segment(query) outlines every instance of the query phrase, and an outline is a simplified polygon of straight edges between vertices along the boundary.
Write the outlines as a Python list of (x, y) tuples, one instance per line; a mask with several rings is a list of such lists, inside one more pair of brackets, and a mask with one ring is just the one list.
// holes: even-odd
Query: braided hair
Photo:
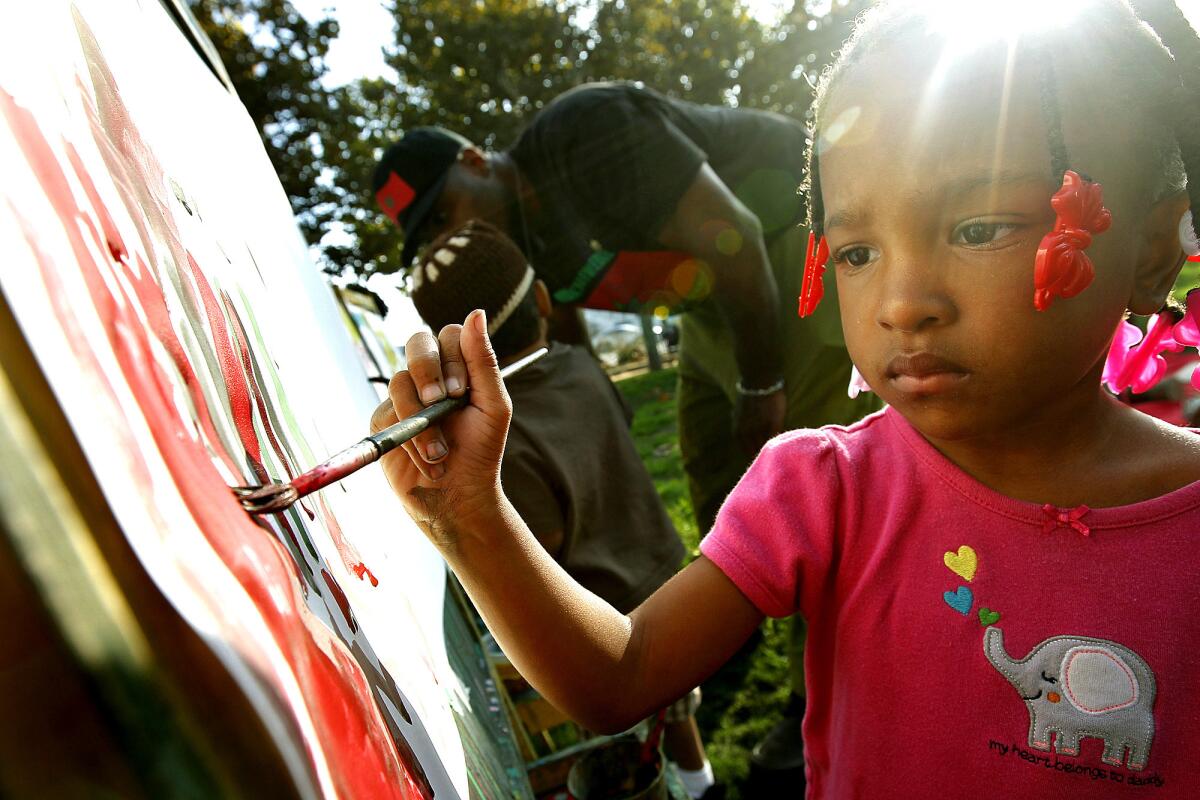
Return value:
[(1177, 70), (1178, 82), (1172, 89), (1175, 99), (1169, 109), (1175, 112), (1174, 128), (1176, 140), (1187, 178), (1187, 188), (1192, 216), (1193, 232), (1200, 236), (1200, 39), (1174, 0), (1137, 0), (1134, 4), (1137, 13), (1157, 34), (1172, 56)]
[[(1084, 41), (1090, 57), (1098, 55), (1111, 66), (1109, 88), (1121, 94), (1117, 102), (1141, 113), (1151, 152), (1141, 154), (1148, 162), (1148, 190), (1155, 201), (1187, 189), (1195, 227), (1200, 227), (1200, 40), (1173, 0), (1097, 0), (1073, 26), (1041, 31), (1023, 38), (1018, 46), (1031, 48), (1040, 67), (1043, 118), (1046, 124), (1051, 175), (1056, 185), (1069, 165), (1069, 155), (1063, 135), (1054, 56), (1056, 47), (1068, 48)], [(823, 235), (824, 213), (819, 167), (823, 114), (832, 90), (851, 67), (876, 50), (907, 38), (929, 36), (930, 10), (913, 4), (887, 0), (861, 15), (852, 34), (832, 64), (826, 68), (817, 87), (804, 181), (801, 189), (808, 199), (809, 226), (817, 237)], [(963, 4), (989, 4), (1006, 0), (958, 0)]]

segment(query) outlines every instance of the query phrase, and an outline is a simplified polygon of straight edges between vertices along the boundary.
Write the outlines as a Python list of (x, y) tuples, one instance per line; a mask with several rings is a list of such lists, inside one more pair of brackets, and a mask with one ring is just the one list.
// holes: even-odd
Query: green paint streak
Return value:
[[(252, 334), (254, 345), (250, 350), (259, 384), (262, 385), (262, 377), (269, 378), (274, 392), (266, 396), (278, 398), (278, 408), (272, 403), (266, 403), (267, 407), (272, 413), (271, 423), (277, 434), (286, 433), (281, 439), (281, 443), (286, 447), (294, 442), (301, 462), (295, 462), (296, 455), (289, 447), (288, 452), (294, 463), (309, 465), (316, 464), (315, 459), (287, 401), (287, 395), (271, 360), (266, 359), (266, 368), (259, 377), (260, 361), (253, 355), (257, 352), (267, 352), (267, 348), (249, 302), (242, 289), (238, 286), (238, 295), (245, 313), (248, 332)], [(282, 418), (282, 425), (274, 418), (276, 409)]]

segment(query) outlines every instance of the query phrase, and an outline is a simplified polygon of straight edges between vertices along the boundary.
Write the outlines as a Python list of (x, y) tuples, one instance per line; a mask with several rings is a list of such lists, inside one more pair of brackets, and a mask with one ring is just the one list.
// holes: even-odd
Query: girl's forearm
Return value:
[(627, 729), (646, 713), (672, 698), (653, 698), (642, 680), (637, 633), (633, 621), (575, 582), (546, 552), (506, 499), (492, 517), (471, 523), (471, 529), (458, 531), (441, 550), (508, 657), (524, 677), (553, 704), (585, 726), (604, 733)]

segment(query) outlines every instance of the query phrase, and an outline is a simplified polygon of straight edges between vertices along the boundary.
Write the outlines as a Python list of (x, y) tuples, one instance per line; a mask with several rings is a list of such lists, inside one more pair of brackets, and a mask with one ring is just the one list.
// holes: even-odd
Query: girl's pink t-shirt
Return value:
[(889, 408), (852, 426), (790, 432), (770, 442), (727, 500), (701, 549), (765, 615), (781, 617), (801, 612), (809, 623), (806, 665), (808, 700), (804, 728), (809, 798), (1197, 798), (1200, 789), (1200, 482), (1133, 506), (1063, 509), (1014, 500), (987, 488), (946, 460), (897, 413)]

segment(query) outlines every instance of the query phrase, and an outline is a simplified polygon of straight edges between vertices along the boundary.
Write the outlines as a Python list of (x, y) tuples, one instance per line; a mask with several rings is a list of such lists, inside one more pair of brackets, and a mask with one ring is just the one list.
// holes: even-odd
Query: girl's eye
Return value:
[(1003, 238), (1016, 229), (1017, 225), (1010, 223), (997, 223), (977, 221), (970, 221), (959, 226), (955, 231), (952, 237), (954, 243), (972, 246), (977, 246), (989, 244)]
[(846, 264), (852, 267), (861, 267), (868, 263), (872, 257), (872, 252), (870, 248), (863, 246), (853, 246), (838, 250), (833, 257), (834, 264)]

